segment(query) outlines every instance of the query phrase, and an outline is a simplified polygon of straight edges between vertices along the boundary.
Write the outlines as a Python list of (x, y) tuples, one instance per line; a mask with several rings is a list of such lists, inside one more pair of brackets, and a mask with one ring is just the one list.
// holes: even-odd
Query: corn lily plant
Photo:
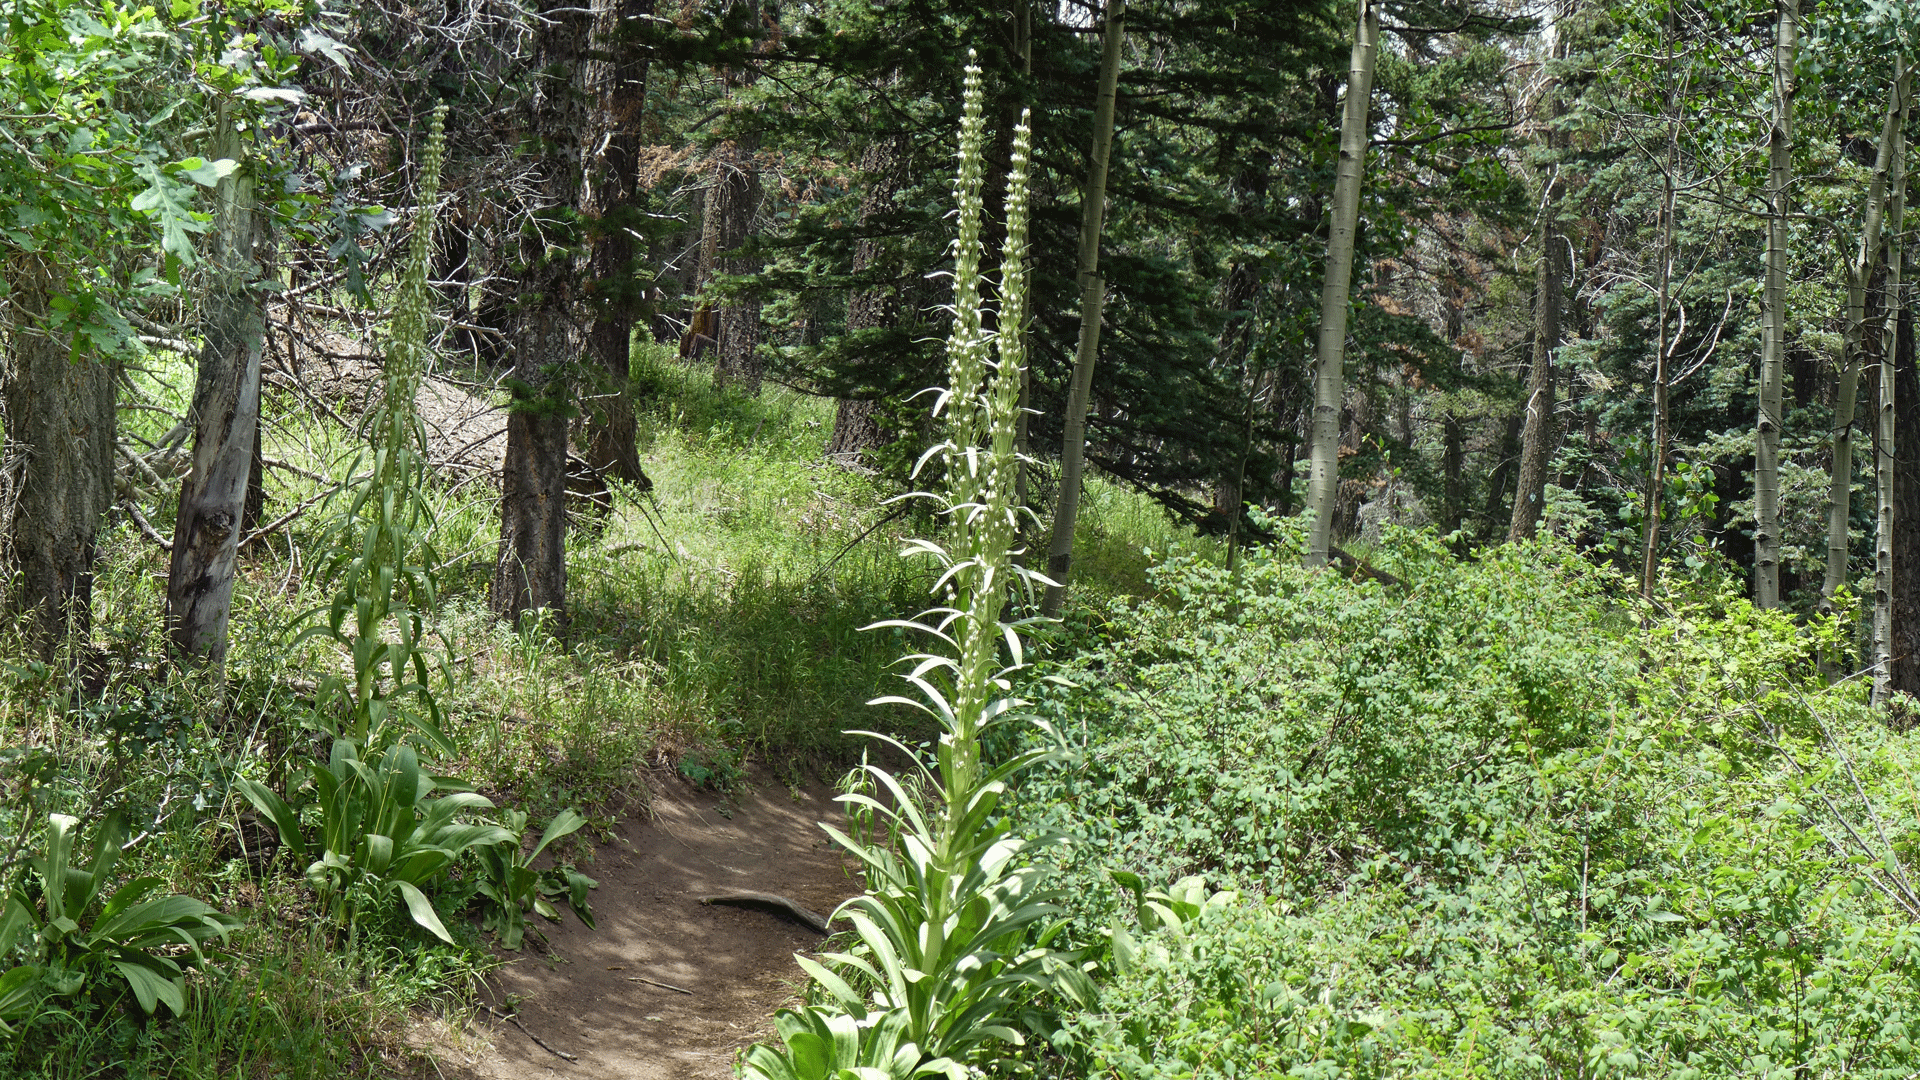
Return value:
[(94, 828), (91, 854), (83, 865), (78, 858), (79, 821), (69, 815), (53, 814), (47, 819), (45, 855), (30, 864), (37, 889), (17, 887), (0, 896), (0, 959), (24, 946), (28, 960), (0, 975), (0, 1037), (11, 1032), (10, 1024), (29, 1019), (51, 998), (72, 998), (122, 984), (144, 1013), (151, 1014), (163, 1003), (177, 1015), (185, 1013), (185, 970), (207, 961), (201, 946), (226, 937), (241, 921), (198, 900), (176, 894), (156, 894), (164, 884), (158, 877), (138, 876), (108, 891), (128, 837), (123, 817), (114, 813)]
[(447, 754), (455, 751), (442, 729), (441, 711), (431, 690), (429, 653), (422, 648), (423, 613), (436, 603), (432, 550), (425, 540), (433, 525), (433, 511), (425, 496), (425, 434), (417, 413), (416, 398), (428, 354), (426, 339), (432, 292), (428, 282), (436, 198), (444, 150), (444, 104), (432, 115), (408, 256), (399, 286), (392, 333), (388, 341), (382, 401), (370, 419), (369, 445), (357, 453), (347, 469), (346, 506), (325, 534), (327, 553), (318, 560), (336, 586), (332, 603), (303, 615), (294, 646), (316, 636), (336, 643), (352, 660), (352, 683), (335, 675), (322, 680), (315, 702), (316, 724), (334, 734), (371, 746), (383, 746), (413, 732)]
[[(336, 739), (329, 763), (308, 766), (320, 813), (319, 829), (311, 834), (302, 826), (300, 811), (256, 782), (239, 778), (235, 786), (274, 826), (282, 843), (297, 862), (307, 862), (305, 873), (326, 912), (351, 928), (356, 910), (365, 903), (388, 904), (396, 897), (404, 902), (414, 923), (446, 942), (453, 941), (424, 890), (466, 851), (518, 845), (518, 834), (496, 825), (460, 821), (461, 812), (494, 809), (491, 800), (424, 772), (412, 748), (402, 744), (364, 761), (355, 742)], [(443, 787), (457, 788), (442, 796), (433, 794)]]
[[(907, 703), (939, 724), (935, 759), (906, 780), (880, 765), (866, 764), (856, 789), (841, 797), (863, 829), (827, 831), (863, 864), (868, 890), (839, 909), (856, 931), (851, 947), (816, 960), (796, 957), (820, 990), (820, 1003), (776, 1019), (782, 1043), (755, 1047), (746, 1054), (745, 1076), (772, 1080), (901, 1080), (926, 1074), (959, 1078), (996, 1043), (1022, 1042), (1018, 1012), (1039, 988), (1090, 1001), (1094, 988), (1072, 958), (1047, 949), (1057, 911), (1043, 887), (1044, 872), (1026, 859), (1028, 845), (995, 813), (1012, 780), (1051, 753), (1037, 750), (991, 766), (982, 761), (981, 736), (999, 724), (1034, 723), (1011, 693), (1011, 677), (1023, 665), (1022, 622), (1003, 622), (1010, 591), (1039, 579), (1013, 560), (1021, 508), (1014, 502), (1017, 428), (1026, 323), (1029, 135), (1024, 118), (1014, 137), (995, 335), (983, 330), (982, 171), (986, 135), (980, 70), (967, 69), (955, 194), (959, 209), (953, 331), (948, 344), (949, 385), (936, 396), (935, 413), (945, 419), (946, 439), (922, 457), (915, 475), (943, 465), (945, 492), (917, 495), (941, 500), (948, 529), (944, 543), (916, 539), (907, 551), (933, 560), (942, 569), (935, 590), (944, 602), (916, 619), (879, 623), (924, 634), (938, 649), (906, 657), (914, 696), (887, 696), (873, 703)], [(917, 761), (918, 755), (885, 735), (865, 732)]]

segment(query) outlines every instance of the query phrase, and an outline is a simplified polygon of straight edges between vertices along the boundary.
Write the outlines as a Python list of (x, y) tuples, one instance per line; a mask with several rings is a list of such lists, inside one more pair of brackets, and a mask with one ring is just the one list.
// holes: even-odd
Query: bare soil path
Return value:
[[(569, 1062), (542, 1048), (514, 1025), (481, 1012), (493, 1048), (471, 1059), (457, 1052), (442, 1058), (442, 1071), (481, 1080), (566, 1077), (584, 1080), (719, 1080), (730, 1077), (738, 1050), (771, 1033), (771, 1014), (792, 1000), (802, 978), (792, 954), (820, 946), (821, 935), (798, 921), (769, 911), (700, 904), (698, 897), (735, 890), (779, 894), (823, 916), (861, 889), (851, 866), (816, 823), (841, 821), (841, 809), (824, 786), (790, 789), (763, 778), (736, 802), (722, 809), (718, 798), (676, 776), (657, 785), (651, 817), (620, 822), (614, 843), (602, 846), (587, 872), (601, 883), (591, 898), (598, 931), (588, 930), (568, 914), (563, 924), (545, 924), (549, 947), (544, 955), (530, 948), (493, 979), (492, 1005), (516, 1004), (519, 1023), (553, 1049), (577, 1056)], [(684, 995), (639, 979), (693, 991)]]

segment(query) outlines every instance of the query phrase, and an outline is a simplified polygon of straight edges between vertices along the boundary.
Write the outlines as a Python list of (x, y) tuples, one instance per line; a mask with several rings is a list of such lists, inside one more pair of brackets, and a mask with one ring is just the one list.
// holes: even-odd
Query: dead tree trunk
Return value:
[(48, 332), (45, 322), (56, 285), (50, 268), (37, 257), (20, 256), (12, 268), (11, 372), (5, 382), (6, 482), (0, 485), (0, 511), (8, 511), (5, 534), (16, 576), (11, 608), (29, 617), (26, 626), (33, 647), (47, 660), (68, 636), (83, 638), (89, 632), (95, 539), (99, 518), (113, 500), (116, 429), (115, 364), (95, 357), (71, 355), (69, 340)]
[[(167, 586), (169, 631), (178, 662), (184, 665), (204, 664), (217, 670), (224, 662), (236, 560), (258, 448), (261, 359), (265, 336), (265, 305), (251, 284), (260, 280), (269, 242), (268, 223), (256, 204), (252, 168), (246, 165), (217, 184), (218, 248), (203, 305), (202, 325), (205, 342), (198, 359), (195, 389), (189, 420), (194, 430), (193, 463), (181, 491)], [(245, 137), (222, 106), (212, 156), (247, 161)]]
[(528, 611), (545, 611), (553, 629), (565, 630), (565, 541), (569, 395), (567, 369), (583, 349), (578, 285), (582, 276), (579, 229), (570, 211), (578, 205), (582, 176), (581, 136), (587, 129), (583, 95), (575, 83), (591, 34), (591, 15), (560, 0), (546, 0), (541, 18), (535, 70), (545, 84), (531, 97), (526, 122), (541, 182), (540, 207), (519, 228), (520, 300), (511, 320), (514, 364), (502, 486), (501, 537), (491, 587), (490, 606), (499, 617), (516, 622)]

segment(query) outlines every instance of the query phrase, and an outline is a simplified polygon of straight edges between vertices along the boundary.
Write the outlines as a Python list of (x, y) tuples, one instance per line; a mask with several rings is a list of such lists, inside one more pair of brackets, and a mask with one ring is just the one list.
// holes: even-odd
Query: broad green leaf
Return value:
[(396, 882), (396, 886), (403, 896), (411, 916), (415, 922), (448, 944), (454, 944), (431, 903), (419, 889), (407, 882)]
[(203, 187), (212, 188), (216, 186), (218, 181), (234, 174), (240, 165), (234, 159), (220, 159), (209, 161), (194, 157), (185, 159), (179, 163), (179, 171), (181, 175)]
[(178, 977), (168, 978), (138, 960), (115, 959), (112, 963), (129, 985), (143, 1011), (150, 1015), (155, 1011), (157, 1003), (165, 1003), (176, 1016), (184, 1014), (183, 980)]

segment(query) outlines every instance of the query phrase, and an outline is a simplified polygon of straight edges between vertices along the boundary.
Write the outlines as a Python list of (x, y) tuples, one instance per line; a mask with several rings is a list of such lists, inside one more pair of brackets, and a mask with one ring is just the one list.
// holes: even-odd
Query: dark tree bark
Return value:
[[(1553, 440), (1554, 389), (1553, 353), (1561, 343), (1562, 286), (1566, 270), (1566, 244), (1555, 217), (1560, 194), (1557, 167), (1547, 171), (1539, 229), (1540, 253), (1535, 296), (1535, 329), (1515, 496), (1509, 525), (1508, 542), (1517, 543), (1534, 537), (1544, 509), (1544, 498)], [(1558, 150), (1565, 140), (1559, 136), (1555, 123), (1564, 113), (1559, 95), (1557, 72), (1550, 67), (1543, 93), (1549, 120), (1540, 138), (1549, 151)], [(1563, 60), (1569, 45), (1565, 27), (1561, 25), (1555, 35), (1554, 60)], [(1554, 4), (1549, 18), (1561, 22), (1567, 5)]]
[(1466, 488), (1464, 471), (1465, 451), (1464, 431), (1457, 415), (1449, 410), (1443, 421), (1443, 508), (1441, 518), (1442, 528), (1445, 533), (1455, 533), (1462, 527), (1466, 512)]
[[(860, 207), (860, 225), (870, 230), (896, 209), (895, 203), (906, 179), (904, 170), (909, 148), (905, 134), (875, 140), (863, 152), (860, 167), (868, 185)], [(826, 452), (847, 461), (884, 445), (887, 435), (880, 426), (877, 401), (845, 398), (838, 403), (834, 428)], [(900, 293), (897, 281), (856, 290), (849, 299), (847, 325), (849, 335), (898, 326), (900, 315)], [(898, 268), (886, 240), (870, 236), (855, 242), (851, 270), (857, 276), (875, 271), (876, 266), (897, 275)]]
[(1514, 414), (1506, 423), (1498, 447), (1495, 467), (1490, 477), (1487, 496), (1482, 515), (1486, 533), (1496, 536), (1497, 523), (1504, 519), (1510, 523), (1511, 517), (1507, 499), (1520, 449), (1520, 437), (1525, 417), (1523, 412)]
[[(1224, 462), (1214, 485), (1214, 512), (1223, 518), (1231, 534), (1237, 529), (1244, 501), (1245, 469), (1253, 450), (1254, 410), (1259, 395), (1256, 381), (1261, 373), (1249, 369), (1252, 326), (1251, 314), (1260, 281), (1260, 274), (1249, 263), (1237, 262), (1231, 269), (1222, 290), (1222, 305), (1225, 318), (1218, 344), (1219, 361), (1226, 369), (1239, 371), (1246, 409), (1238, 446), (1232, 458)], [(1264, 176), (1256, 175), (1244, 186), (1255, 189), (1249, 194), (1243, 194), (1242, 205), (1247, 212), (1264, 196)]]
[(498, 616), (516, 623), (527, 611), (544, 610), (555, 631), (565, 630), (565, 550), (568, 419), (567, 366), (580, 356), (584, 345), (578, 289), (582, 276), (578, 222), (574, 214), (582, 184), (582, 136), (588, 129), (584, 94), (576, 84), (591, 35), (591, 16), (562, 0), (545, 0), (541, 17), (534, 70), (542, 85), (530, 96), (525, 121), (536, 173), (540, 178), (540, 207), (519, 228), (519, 302), (511, 317), (514, 366), (502, 487), (501, 534), (489, 605)]
[[(266, 218), (256, 205), (250, 166), (220, 181), (216, 193), (219, 247), (202, 304), (203, 347), (198, 360), (195, 390), (189, 420), (194, 432), (192, 469), (182, 486), (168, 579), (168, 619), (172, 645), (178, 662), (219, 668), (224, 663), (236, 557), (258, 454), (261, 358), (265, 337), (264, 298), (250, 285), (261, 279), (270, 241)], [(213, 156), (247, 160), (242, 134), (225, 114), (221, 115)]]
[[(716, 274), (735, 276), (751, 275), (760, 269), (759, 258), (736, 253), (749, 237), (763, 191), (754, 155), (758, 139), (742, 138), (721, 144), (713, 154), (713, 180), (707, 197), (703, 221), (703, 279), (709, 280)], [(761, 302), (745, 296), (728, 298), (715, 306), (715, 387), (736, 386), (752, 395), (758, 395), (764, 367), (758, 353)]]
[(644, 487), (651, 486), (639, 462), (630, 375), (631, 337), (636, 321), (645, 323), (644, 291), (635, 261), (639, 251), (635, 238), (642, 193), (638, 166), (643, 144), (641, 129), (649, 70), (648, 53), (620, 41), (622, 30), (636, 25), (653, 13), (654, 0), (609, 0), (598, 35), (611, 60), (593, 65), (602, 135), (600, 152), (591, 166), (594, 178), (591, 200), (594, 217), (590, 267), (596, 318), (587, 333), (587, 346), (600, 387), (587, 414), (586, 460), (596, 469)]
[(263, 516), (266, 500), (264, 489), (265, 465), (263, 443), (263, 425), (256, 420), (249, 478), (245, 495), (241, 520), (241, 532), (245, 533), (257, 528)]
[(0, 496), (12, 493), (5, 533), (17, 577), (11, 608), (29, 617), (26, 628), (34, 648), (47, 660), (68, 636), (84, 639), (91, 629), (90, 610), (95, 540), (99, 518), (113, 501), (116, 430), (114, 364), (94, 357), (72, 355), (67, 339), (49, 333), (44, 324), (56, 286), (50, 268), (34, 256), (21, 256), (11, 269), (15, 321), (11, 328), (12, 370), (4, 385), (7, 484), (0, 485)]
[[(434, 280), (443, 283), (439, 286), (448, 319), (456, 323), (474, 323), (470, 291), (473, 278), (474, 250), (470, 228), (463, 211), (464, 194), (456, 194), (450, 210), (437, 217), (437, 236), (432, 274)], [(478, 356), (473, 331), (456, 327), (446, 336), (447, 348), (452, 352)]]
[[(1920, 697), (1920, 437), (1909, 434), (1896, 440), (1894, 476), (1892, 630), (1892, 657), (1890, 686), (1893, 691)], [(1901, 310), (1895, 369), (1896, 432), (1920, 433), (1920, 368), (1916, 364), (1913, 311), (1910, 306)]]

